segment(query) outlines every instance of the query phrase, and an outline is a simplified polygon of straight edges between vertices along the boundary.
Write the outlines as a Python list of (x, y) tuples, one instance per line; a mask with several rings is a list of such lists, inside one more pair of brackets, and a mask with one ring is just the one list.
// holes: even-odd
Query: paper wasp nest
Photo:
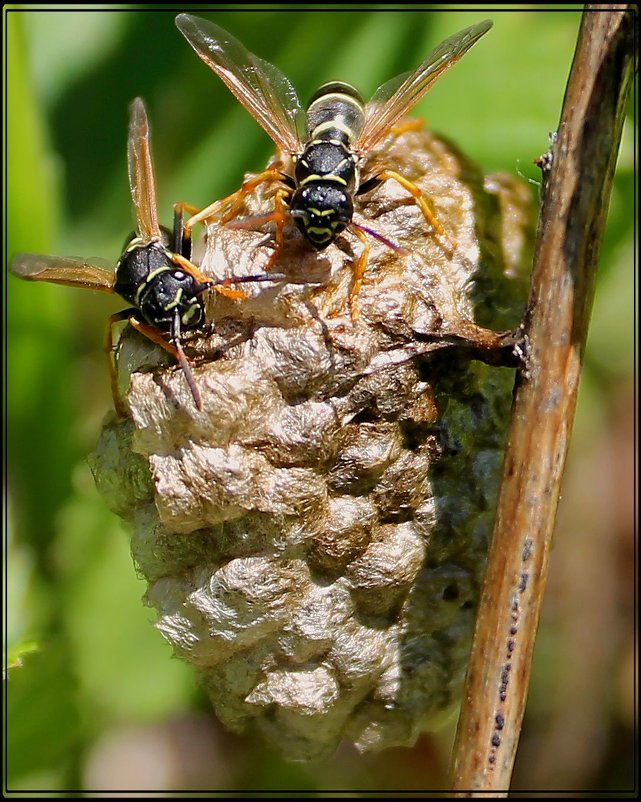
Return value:
[[(351, 264), (364, 246), (349, 232), (320, 254), (312, 250), (289, 223), (275, 270), (287, 274), (288, 281), (242, 285), (250, 298), (232, 301), (212, 292), (210, 315), (216, 331), (184, 341), (205, 407), (198, 413), (181, 371), (134, 331), (123, 334), (118, 364), (132, 419), (108, 422), (91, 461), (97, 483), (112, 509), (133, 524), (132, 553), (149, 586), (145, 600), (158, 611), (158, 628), (179, 657), (194, 666), (221, 721), (236, 731), (253, 725), (287, 756), (306, 760), (329, 753), (346, 737), (363, 750), (409, 744), (453, 709), (463, 679), (492, 520), (514, 372), (475, 361), (474, 329), (466, 320), (500, 331), (518, 324), (523, 286), (517, 275), (527, 249), (526, 192), (498, 177), (486, 179), (442, 141), (424, 132), (407, 132), (391, 142), (378, 158), (418, 184), (458, 249), (450, 256), (434, 236), (410, 195), (392, 180), (357, 201), (355, 219), (402, 247), (401, 253), (374, 239), (358, 303), (359, 319), (352, 324), (347, 304), (352, 278)], [(210, 226), (202, 263), (204, 273), (220, 276), (262, 273), (274, 245), (268, 231)], [(272, 185), (247, 198), (245, 215), (271, 210)]]

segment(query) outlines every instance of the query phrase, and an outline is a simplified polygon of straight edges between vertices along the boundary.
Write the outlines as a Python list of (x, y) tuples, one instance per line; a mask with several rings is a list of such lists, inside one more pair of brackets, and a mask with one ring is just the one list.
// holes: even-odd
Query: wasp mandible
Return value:
[(230, 289), (227, 285), (251, 281), (273, 280), (273, 275), (246, 276), (215, 280), (202, 274), (191, 261), (191, 239), (183, 224), (183, 210), (179, 203), (175, 208), (173, 233), (159, 225), (150, 144), (150, 130), (144, 103), (139, 97), (131, 103), (128, 139), (128, 167), (129, 181), (137, 225), (136, 234), (130, 239), (115, 267), (100, 259), (83, 259), (22, 253), (15, 256), (10, 267), (11, 272), (20, 278), (86, 288), (119, 295), (133, 307), (110, 316), (107, 326), (104, 346), (109, 358), (112, 393), (117, 413), (122, 417), (127, 414), (118, 389), (112, 327), (119, 321), (127, 320), (133, 327), (173, 356), (181, 367), (197, 408), (202, 409), (202, 399), (181, 344), (181, 332), (201, 326), (205, 320), (204, 292), (213, 289), (232, 298), (246, 297), (241, 291)]
[(369, 252), (368, 234), (394, 248), (393, 243), (353, 221), (354, 197), (369, 192), (386, 180), (395, 180), (412, 195), (433, 232), (445, 242), (448, 250), (453, 251), (455, 244), (440, 225), (418, 187), (393, 169), (383, 169), (362, 179), (360, 172), (364, 158), (382, 141), (440, 77), (464, 55), (493, 25), (489, 19), (456, 33), (437, 46), (415, 70), (399, 75), (380, 86), (366, 105), (356, 88), (342, 82), (330, 82), (321, 86), (304, 110), (291, 83), (276, 67), (252, 54), (233, 36), (214, 23), (188, 14), (178, 14), (176, 25), (200, 58), (217, 74), (236, 98), (259, 123), (279, 148), (283, 161), (245, 182), (240, 190), (208, 206), (186, 222), (187, 229), (226, 209), (220, 221), (227, 224), (238, 212), (246, 195), (263, 182), (276, 181), (281, 185), (275, 196), (275, 211), (251, 221), (276, 222), (275, 248), (266, 270), (272, 266), (282, 246), (287, 211), (307, 241), (317, 250), (325, 249), (347, 228), (362, 241), (363, 249), (354, 268), (354, 281), (349, 299), (353, 318), (355, 313), (352, 303), (361, 286)]

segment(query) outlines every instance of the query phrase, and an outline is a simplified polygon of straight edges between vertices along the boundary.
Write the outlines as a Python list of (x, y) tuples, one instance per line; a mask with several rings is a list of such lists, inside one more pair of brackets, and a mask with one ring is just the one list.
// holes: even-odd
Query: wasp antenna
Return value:
[(382, 235), (371, 229), (360, 224), (352, 222), (351, 226), (372, 237), (388, 247), (392, 250), (402, 255), (407, 255), (408, 251)]

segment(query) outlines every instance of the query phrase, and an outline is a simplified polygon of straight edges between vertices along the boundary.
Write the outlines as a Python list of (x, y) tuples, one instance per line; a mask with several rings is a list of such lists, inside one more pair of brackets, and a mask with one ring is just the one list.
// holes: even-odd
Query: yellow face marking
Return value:
[(306, 183), (313, 181), (323, 180), (324, 177), (321, 176), (317, 174), (310, 174), (310, 175), (306, 177), (300, 182), (300, 186), (302, 186)]
[(136, 298), (136, 303), (138, 304), (141, 295), (150, 282), (154, 278), (159, 275), (172, 269), (168, 266), (163, 266), (153, 271), (145, 278), (143, 283), (138, 287), (135, 298)]
[(182, 316), (182, 321), (185, 325), (188, 324), (191, 319), (194, 318), (199, 311), (199, 305), (197, 299), (190, 299), (190, 307), (186, 310)]
[(183, 289), (179, 288), (175, 296), (173, 301), (165, 306), (163, 310), (168, 311), (179, 305), (183, 294)]
[(313, 174), (306, 177), (301, 181), (300, 180), (299, 186), (301, 187), (310, 182), (315, 181), (327, 181), (337, 183), (347, 187), (347, 183), (342, 177), (332, 174), (321, 175)]
[(312, 207), (310, 207), (309, 211), (313, 214), (314, 214), (321, 217), (327, 216), (333, 214), (334, 210), (330, 209), (324, 210), (319, 210)]

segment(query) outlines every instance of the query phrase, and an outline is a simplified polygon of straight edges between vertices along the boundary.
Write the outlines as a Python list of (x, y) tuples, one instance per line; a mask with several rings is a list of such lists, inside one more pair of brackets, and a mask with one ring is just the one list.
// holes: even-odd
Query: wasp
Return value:
[[(363, 249), (354, 267), (354, 278), (349, 300), (353, 319), (356, 311), (352, 303), (361, 287), (369, 253), (368, 234), (397, 250), (401, 250), (380, 235), (354, 222), (354, 198), (371, 191), (387, 180), (395, 180), (412, 195), (433, 232), (445, 241), (448, 252), (453, 252), (455, 245), (435, 217), (418, 187), (402, 175), (390, 169), (381, 169), (372, 175), (360, 177), (365, 156), (377, 147), (436, 81), (468, 51), (493, 25), (489, 19), (456, 33), (437, 46), (416, 69), (398, 76), (381, 85), (366, 105), (357, 89), (346, 83), (335, 81), (321, 85), (304, 110), (290, 81), (273, 65), (255, 56), (230, 34), (212, 22), (184, 13), (177, 16), (176, 25), (198, 55), (221, 79), (232, 93), (269, 135), (280, 151), (281, 159), (271, 167), (244, 183), (240, 190), (206, 207), (187, 221), (186, 229), (213, 216), (226, 207), (220, 222), (229, 223), (242, 207), (244, 197), (263, 182), (276, 181), (281, 185), (275, 194), (275, 208), (271, 214), (247, 219), (253, 223), (272, 221), (276, 223), (275, 248), (266, 270), (271, 268), (283, 244), (283, 230), (288, 212), (305, 239), (318, 251), (325, 249), (347, 228), (362, 242)], [(237, 220), (233, 227), (243, 227), (243, 222)]]
[(250, 281), (273, 280), (273, 276), (259, 275), (215, 280), (202, 274), (191, 261), (191, 236), (183, 227), (183, 204), (175, 204), (173, 233), (159, 224), (151, 153), (149, 124), (143, 100), (136, 98), (131, 104), (127, 147), (129, 183), (138, 230), (129, 241), (115, 267), (99, 259), (83, 259), (22, 253), (15, 256), (10, 267), (12, 273), (21, 278), (85, 288), (118, 295), (133, 306), (111, 316), (107, 324), (104, 347), (109, 358), (112, 393), (117, 413), (123, 418), (126, 412), (118, 390), (113, 337), (113, 327), (117, 322), (127, 320), (131, 326), (172, 355), (180, 365), (197, 409), (202, 409), (202, 399), (181, 344), (182, 332), (200, 327), (205, 321), (204, 293), (211, 288), (232, 298), (246, 297), (241, 291), (231, 289), (227, 285)]

